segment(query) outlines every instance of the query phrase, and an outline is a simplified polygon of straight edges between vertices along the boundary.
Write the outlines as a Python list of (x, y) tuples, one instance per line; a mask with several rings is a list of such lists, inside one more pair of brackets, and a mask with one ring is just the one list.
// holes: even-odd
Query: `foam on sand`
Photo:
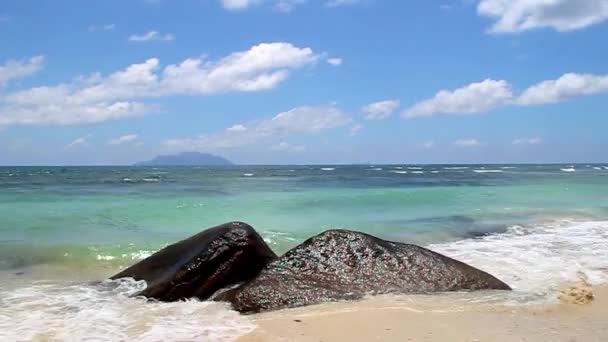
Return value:
[(227, 305), (215, 302), (190, 301), (171, 303), (148, 302), (141, 298), (128, 297), (146, 287), (145, 282), (137, 282), (123, 279), (119, 281), (107, 281), (97, 285), (78, 285), (38, 284), (13, 290), (0, 289), (2, 295), (0, 309), (0, 341), (30, 340), (49, 341), (72, 341), (95, 340), (122, 341), (232, 341), (237, 337), (254, 329), (254, 324), (237, 313), (228, 309)]
[(552, 299), (563, 284), (577, 282), (583, 275), (591, 285), (608, 283), (608, 221), (574, 222), (566, 220), (524, 227), (520, 226), (510, 227), (505, 233), (458, 241), (450, 243), (430, 245), (429, 248), (486, 271), (509, 284), (516, 292), (533, 294)]

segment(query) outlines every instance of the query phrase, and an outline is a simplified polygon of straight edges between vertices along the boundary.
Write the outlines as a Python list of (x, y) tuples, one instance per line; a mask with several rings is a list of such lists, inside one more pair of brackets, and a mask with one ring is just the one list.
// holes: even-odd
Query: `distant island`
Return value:
[(138, 162), (134, 165), (138, 166), (227, 166), (234, 165), (232, 162), (222, 157), (210, 154), (195, 152), (185, 152), (173, 155), (161, 155), (151, 160)]

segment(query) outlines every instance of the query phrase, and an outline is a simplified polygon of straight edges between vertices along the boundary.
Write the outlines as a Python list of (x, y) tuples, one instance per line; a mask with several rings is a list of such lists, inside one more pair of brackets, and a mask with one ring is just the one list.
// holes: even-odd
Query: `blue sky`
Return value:
[(461, 0), (447, 1), (327, 0), (214, 0), (44, 1), (25, 0), (0, 2), (0, 165), (59, 164), (128, 164), (159, 155), (191, 150), (219, 154), (241, 164), (325, 163), (604, 162), (608, 162), (608, 41), (608, 0)]

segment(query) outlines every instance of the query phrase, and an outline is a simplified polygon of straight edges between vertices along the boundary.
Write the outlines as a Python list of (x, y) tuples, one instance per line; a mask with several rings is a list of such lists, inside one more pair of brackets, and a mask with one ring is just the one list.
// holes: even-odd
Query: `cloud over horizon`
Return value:
[[(258, 44), (245, 51), (235, 52), (214, 62), (201, 58), (189, 58), (178, 64), (167, 65), (161, 70), (159, 58), (151, 58), (142, 63), (130, 65), (125, 69), (104, 76), (98, 73), (79, 78), (73, 82), (50, 86), (41, 86), (0, 95), (0, 126), (44, 124), (67, 125), (103, 122), (109, 120), (140, 116), (155, 110), (155, 106), (141, 102), (141, 99), (178, 95), (195, 95), (202, 96), (228, 92), (252, 92), (272, 89), (288, 78), (291, 70), (314, 65), (322, 57), (310, 48), (299, 48), (289, 43), (278, 42)], [(28, 75), (40, 69), (44, 57), (34, 57), (27, 62), (8, 62), (0, 71), (0, 80), (7, 80)]]

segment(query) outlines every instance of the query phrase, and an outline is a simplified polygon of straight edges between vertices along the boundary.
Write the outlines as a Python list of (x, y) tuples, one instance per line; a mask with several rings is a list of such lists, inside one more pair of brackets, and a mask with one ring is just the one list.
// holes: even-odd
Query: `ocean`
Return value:
[(485, 270), (511, 285), (515, 291), (508, 294), (482, 293), (457, 300), (496, 302), (519, 305), (555, 300), (555, 293), (563, 284), (583, 279), (593, 284), (608, 283), (608, 164), (551, 164), (547, 165), (356, 165), (193, 167), (0, 167), (0, 340), (72, 340), (97, 339), (159, 341), (164, 339), (179, 340), (228, 341), (256, 327), (248, 317), (239, 315), (224, 304), (194, 301), (179, 303), (152, 303), (128, 296), (144, 287), (144, 283), (125, 280), (97, 282), (148, 256), (158, 249), (212, 226), (231, 221), (243, 221), (253, 226), (277, 253), (282, 253), (313, 235), (331, 228), (343, 228), (362, 231), (385, 239), (422, 245)]

